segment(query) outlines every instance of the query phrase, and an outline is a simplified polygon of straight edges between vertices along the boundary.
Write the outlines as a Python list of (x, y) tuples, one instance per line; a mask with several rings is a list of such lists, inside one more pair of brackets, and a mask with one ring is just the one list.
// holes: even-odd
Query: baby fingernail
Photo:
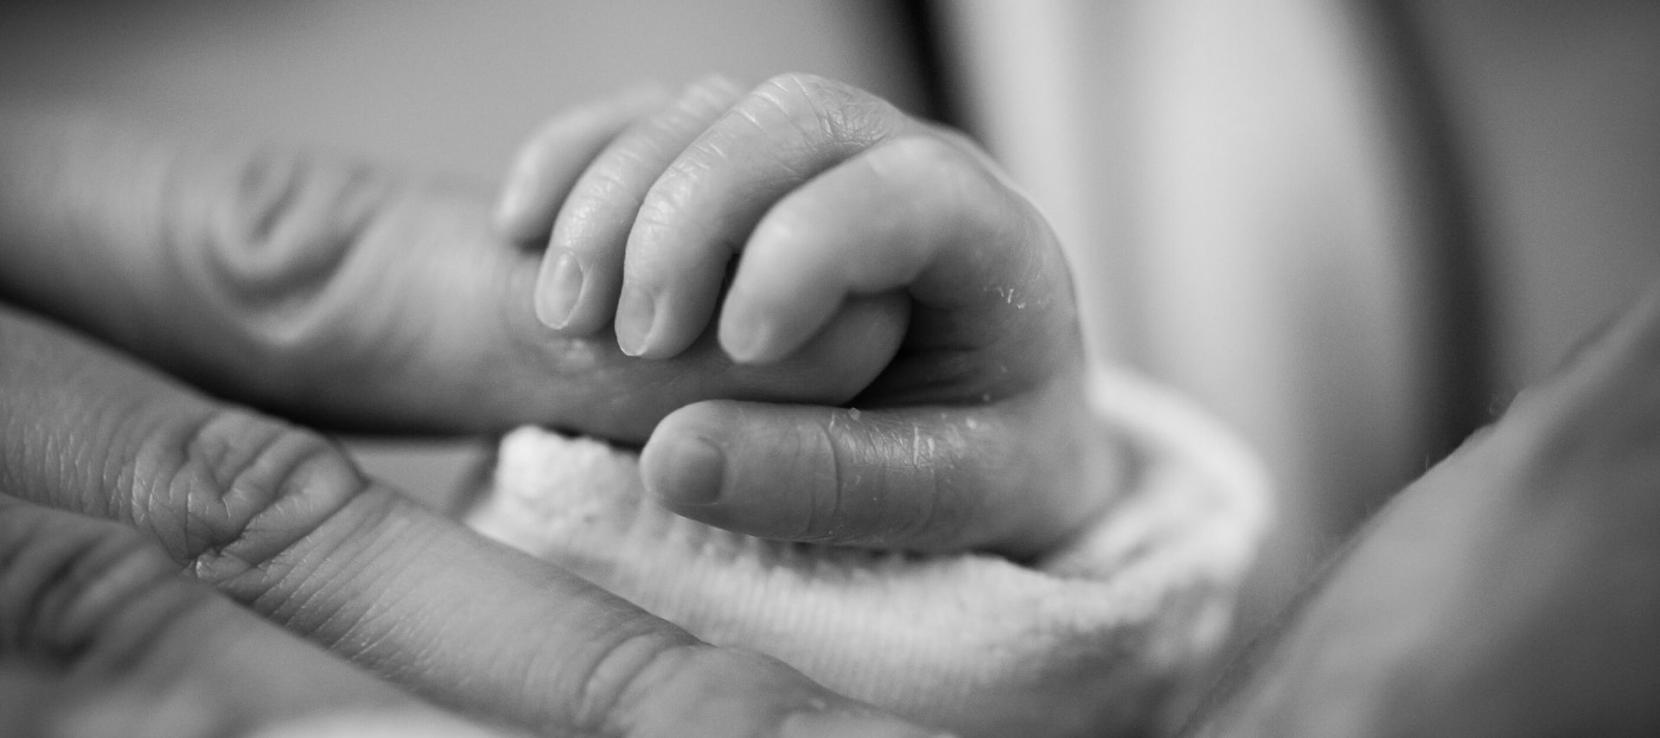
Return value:
[(730, 356), (739, 363), (750, 363), (762, 358), (767, 347), (769, 332), (765, 322), (757, 319), (747, 312), (734, 313), (721, 328), (720, 335), (722, 345)]
[(644, 353), (655, 315), (655, 306), (652, 297), (643, 290), (633, 286), (628, 286), (624, 290), (618, 306), (614, 327), (619, 347), (628, 356), (639, 356)]
[(551, 328), (558, 329), (565, 327), (569, 322), (582, 290), (584, 276), (582, 268), (572, 254), (564, 253), (559, 256), (551, 270), (545, 274), (537, 290), (536, 312), (539, 320)]
[(708, 440), (695, 436), (683, 436), (671, 441), (664, 455), (666, 475), (664, 489), (652, 490), (672, 503), (690, 505), (707, 505), (718, 501), (724, 479), (724, 456), (721, 450)]

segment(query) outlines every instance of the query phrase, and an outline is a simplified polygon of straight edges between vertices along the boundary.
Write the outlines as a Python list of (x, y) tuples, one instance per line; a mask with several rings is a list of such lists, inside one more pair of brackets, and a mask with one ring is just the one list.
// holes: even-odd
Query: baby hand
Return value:
[(764, 364), (786, 358), (853, 305), (909, 322), (900, 345), (848, 345), (847, 350), (882, 368), (848, 409), (709, 400), (676, 410), (655, 429), (642, 461), (648, 487), (681, 514), (764, 537), (931, 549), (987, 546), (1030, 554), (1084, 526), (1105, 501), (1100, 439), (1092, 435), (1082, 389), (1082, 350), (1073, 295), (1062, 255), (1045, 221), (967, 139), (906, 115), (879, 98), (839, 83), (806, 75), (783, 75), (747, 92), (723, 79), (704, 81), (617, 132), (580, 175), (551, 184), (537, 175), (562, 164), (555, 147), (533, 142), (521, 152), (497, 215), (500, 227), (523, 239), (548, 238), (535, 298), (539, 318), (564, 335), (589, 335), (611, 325), (624, 353), (657, 360), (677, 356), (714, 325), (720, 346), (739, 364)]

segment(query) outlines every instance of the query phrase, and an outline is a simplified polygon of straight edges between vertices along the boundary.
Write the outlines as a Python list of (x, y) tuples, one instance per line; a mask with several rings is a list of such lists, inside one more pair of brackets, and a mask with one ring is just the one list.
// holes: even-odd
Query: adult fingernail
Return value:
[(724, 456), (721, 450), (708, 440), (695, 436), (682, 436), (670, 441), (664, 455), (664, 475), (660, 477), (663, 487), (652, 491), (672, 503), (683, 505), (707, 505), (718, 501), (724, 479)]
[(571, 253), (561, 253), (553, 266), (545, 275), (538, 286), (536, 307), (539, 320), (551, 328), (558, 329), (565, 327), (569, 322), (582, 290), (584, 275), (581, 265)]
[(654, 319), (655, 307), (652, 297), (643, 290), (633, 286), (625, 287), (619, 303), (614, 328), (620, 349), (629, 356), (639, 356), (645, 352), (647, 342)]
[(952, 738), (949, 734), (927, 730), (886, 716), (828, 711), (814, 711), (791, 714), (780, 726), (779, 738)]

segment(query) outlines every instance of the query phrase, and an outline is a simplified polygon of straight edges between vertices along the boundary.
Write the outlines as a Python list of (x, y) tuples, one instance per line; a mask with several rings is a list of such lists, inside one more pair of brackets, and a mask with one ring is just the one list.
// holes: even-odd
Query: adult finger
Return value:
[(175, 566), (255, 611), (440, 704), (540, 731), (634, 735), (774, 735), (789, 729), (820, 736), (869, 726), (869, 735), (911, 735), (911, 729), (829, 693), (780, 663), (757, 655), (716, 649), (565, 572), (493, 544), (360, 474), (334, 445), (311, 433), (236, 407), (223, 406), (33, 319), (0, 310), (0, 344), (9, 348), (0, 366), (0, 481), (31, 502), (130, 524), (155, 540)]
[(634, 120), (661, 108), (668, 100), (667, 93), (655, 84), (630, 89), (563, 111), (542, 125), (515, 153), (495, 204), (494, 220), (498, 230), (509, 237), (521, 241), (545, 241), (549, 236), (559, 207), (583, 170), (615, 135)]
[(994, 172), (953, 144), (932, 136), (907, 136), (884, 142), (827, 172), (792, 193), (767, 212), (751, 236), (725, 302), (718, 334), (726, 351), (741, 362), (774, 362), (792, 353), (835, 315), (849, 298), (904, 289), (924, 315), (952, 315), (949, 324), (917, 325), (909, 349), (925, 350), (943, 346), (970, 346), (1023, 359), (1005, 364), (1049, 368), (1051, 358), (1031, 355), (1037, 347), (1067, 345), (1050, 332), (1073, 326), (1069, 280), (1055, 240), (1034, 208), (1002, 183)]
[(866, 410), (709, 401), (681, 409), (664, 420), (645, 447), (640, 464), (647, 488), (674, 512), (718, 526), (765, 538), (928, 551), (991, 549), (1016, 556), (1040, 554), (1089, 523), (1111, 500), (1119, 443), (1090, 419), (1076, 387), (1059, 387), (981, 406), (925, 406)]
[[(572, 335), (588, 335), (609, 325), (617, 311), (626, 242), (636, 214), (652, 182), (667, 168), (676, 155), (738, 97), (742, 88), (718, 75), (692, 84), (668, 107), (622, 132), (594, 161), (578, 180), (564, 208), (560, 210), (538, 280), (536, 298), (537, 314), (544, 323)], [(626, 336), (620, 336), (625, 350), (633, 353)]]
[(882, 99), (840, 83), (809, 75), (791, 74), (772, 78), (741, 99), (685, 148), (647, 192), (628, 240), (616, 333), (627, 342), (636, 342), (635, 355), (662, 357), (677, 355), (699, 335), (712, 316), (727, 265), (767, 208), (789, 191), (842, 160), (890, 136), (923, 128)]
[(496, 735), (429, 706), (314, 645), (276, 627), (181, 575), (177, 566), (152, 541), (130, 527), (35, 506), (0, 493), (0, 663), (30, 663), (34, 674), (14, 673), (7, 685), (18, 692), (43, 684), (52, 687), (42, 700), (4, 699), (9, 717), (18, 720), (5, 734), (87, 736), (211, 736), (244, 733), (301, 719), (416, 720), (461, 735)]
[(251, 151), (239, 146), (180, 146), (155, 136), (79, 115), (47, 116), (20, 132), (0, 127), (0, 295), (86, 329), (214, 392), (321, 425), (384, 432), (488, 432), (524, 423), (541, 423), (623, 440), (642, 441), (663, 413), (692, 401), (714, 397), (843, 403), (878, 374), (887, 357), (847, 346), (896, 346), (905, 326), (886, 310), (857, 310), (786, 365), (737, 369), (711, 339), (671, 362), (640, 362), (621, 354), (611, 337), (569, 338), (550, 333), (534, 316), (532, 301), (540, 256), (514, 249), (493, 234), (482, 201), (465, 188), (401, 179), (361, 166), (281, 150)]

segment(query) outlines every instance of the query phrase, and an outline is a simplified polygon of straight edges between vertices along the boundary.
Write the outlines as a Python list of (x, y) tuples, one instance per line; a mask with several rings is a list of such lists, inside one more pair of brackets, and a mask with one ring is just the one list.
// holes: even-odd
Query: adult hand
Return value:
[[(0, 568), (0, 733), (87, 736), (271, 734), (483, 734), (523, 730), (555, 735), (700, 736), (910, 736), (923, 734), (823, 690), (775, 660), (709, 646), (564, 572), (484, 540), (358, 472), (341, 452), (318, 435), (248, 410), (217, 402), (52, 324), (0, 306)], [(421, 702), (423, 698), (488, 727), (470, 726)], [(322, 650), (257, 618), (256, 614), (332, 651)]]
[[(315, 433), (202, 394), (66, 328), (0, 304), (0, 622), (0, 699), (6, 733), (54, 725), (88, 733), (217, 734), (255, 729), (296, 715), (382, 709), (425, 721), (417, 696), (493, 725), (555, 735), (911, 735), (913, 730), (827, 692), (774, 660), (713, 648), (566, 573), (489, 543), (359, 472), (337, 448)], [(490, 238), (481, 198), (320, 160), (226, 149), (182, 149), (76, 117), (6, 122), (0, 144), (0, 297), (56, 316), (224, 395), (344, 427), (465, 433), (536, 420), (637, 440), (669, 409), (704, 396), (758, 396), (832, 402), (852, 394), (836, 343), (897, 338), (898, 328), (855, 316), (827, 335), (821, 355), (786, 366), (735, 370), (717, 350), (694, 351), (679, 363), (645, 365), (593, 341), (547, 341), (528, 312), (534, 261)], [(330, 649), (326, 654), (249, 615), (250, 611)]]
[(716, 398), (677, 410), (659, 425), (643, 452), (647, 486), (675, 511), (720, 526), (770, 538), (935, 550), (980, 547), (1027, 555), (1041, 552), (1087, 523), (1108, 503), (1110, 443), (1096, 428), (1083, 401), (1083, 354), (1072, 289), (1060, 249), (1042, 217), (964, 137), (913, 119), (864, 91), (808, 75), (783, 75), (748, 91), (720, 78), (699, 82), (616, 135), (578, 178), (535, 176), (566, 161), (539, 136), (519, 156), (498, 216), (505, 232), (547, 246), (535, 298), (550, 341), (614, 332), (626, 353), (670, 363), (714, 334), (742, 368), (770, 367), (801, 360), (838, 323), (870, 310), (909, 324), (902, 344), (849, 344), (847, 348), (883, 369), (847, 408)]
[(1660, 289), (1655, 289), (1544, 384), (1522, 394), (1505, 416), (1401, 494), (1371, 525), (1274, 640), (1264, 643), (1207, 712), (1198, 734), (1225, 736), (1552, 736), (1565, 735), (1650, 736), (1660, 731), (1660, 567)]

